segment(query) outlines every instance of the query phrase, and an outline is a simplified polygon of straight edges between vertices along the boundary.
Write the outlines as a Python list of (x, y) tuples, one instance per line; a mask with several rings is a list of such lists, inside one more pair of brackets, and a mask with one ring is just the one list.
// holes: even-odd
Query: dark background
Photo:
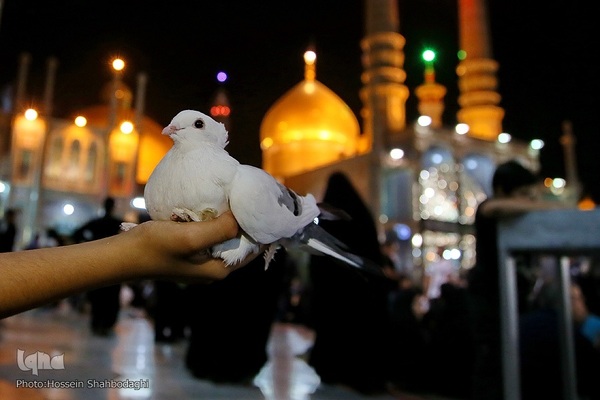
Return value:
[[(137, 73), (144, 71), (149, 75), (145, 112), (164, 126), (181, 109), (192, 108), (206, 112), (219, 83), (215, 79), (217, 71), (226, 70), (230, 79), (224, 84), (233, 107), (229, 152), (243, 163), (260, 165), (259, 131), (262, 118), (271, 105), (289, 89), (303, 79), (303, 53), (311, 43), (317, 51), (317, 78), (337, 94), (360, 116), (361, 54), (359, 43), (364, 34), (363, 2), (330, 0), (276, 1), (173, 1), (157, 3), (138, 0), (75, 1), (4, 0), (0, 25), (0, 88), (15, 80), (20, 52), (32, 54), (27, 101), (40, 105), (43, 95), (46, 59), (52, 55), (59, 59), (53, 114), (60, 117), (70, 116), (74, 110), (100, 102), (99, 91), (111, 78), (109, 62), (114, 55), (121, 55), (127, 62), (124, 80), (135, 91)], [(519, 139), (542, 138), (546, 145), (541, 152), (542, 176), (565, 177), (563, 151), (559, 142), (562, 121), (571, 120), (576, 138), (579, 173), (587, 191), (600, 203), (600, 184), (595, 174), (600, 168), (600, 158), (596, 154), (600, 134), (597, 122), (600, 88), (596, 51), (599, 47), (598, 17), (591, 9), (593, 3), (574, 0), (542, 1), (488, 0), (493, 56), (499, 63), (499, 90), (506, 113), (503, 123), (504, 130)], [(417, 117), (414, 88), (423, 82), (423, 64), (420, 55), (424, 48), (431, 47), (437, 51), (436, 68), (437, 81), (447, 86), (445, 124), (454, 125), (458, 108), (455, 70), (458, 60), (457, 2), (445, 0), (400, 0), (400, 32), (406, 38), (405, 55), (406, 84), (411, 92), (407, 105), (408, 123)]]

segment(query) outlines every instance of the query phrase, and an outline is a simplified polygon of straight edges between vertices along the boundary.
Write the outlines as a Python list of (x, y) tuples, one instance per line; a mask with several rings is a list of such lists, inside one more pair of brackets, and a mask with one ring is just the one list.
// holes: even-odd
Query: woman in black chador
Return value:
[[(388, 324), (387, 301), (391, 283), (387, 278), (363, 273), (326, 256), (311, 256), (310, 269), (312, 298), (311, 317), (316, 336), (315, 342), (309, 356), (309, 362), (326, 384), (344, 384), (364, 393), (375, 393), (384, 391), (388, 368)], [(351, 220), (321, 221), (320, 225), (347, 245), (351, 252), (369, 259), (380, 266), (383, 262), (375, 223), (369, 210), (345, 175), (338, 172), (330, 176), (323, 202), (345, 211), (351, 216)]]
[(278, 300), (281, 294), (284, 271), (285, 250), (280, 249), (266, 271), (263, 257), (258, 257), (244, 267), (233, 272), (222, 281), (216, 281), (208, 285), (204, 284), (189, 285), (186, 289), (185, 299), (186, 318), (191, 331), (186, 359), (186, 366), (196, 378), (209, 380), (220, 383), (249, 384), (268, 359), (266, 346), (277, 310)]
[[(92, 333), (99, 336), (106, 336), (111, 334), (114, 328), (117, 323), (120, 309), (120, 298), (121, 284), (114, 284), (87, 291), (87, 297), (91, 306), (90, 315), (90, 321)], [(101, 217), (92, 219), (74, 232), (72, 236), (74, 242), (79, 243), (109, 237), (119, 233), (122, 220), (114, 216), (115, 200), (111, 197), (106, 197), (103, 204), (105, 214)]]

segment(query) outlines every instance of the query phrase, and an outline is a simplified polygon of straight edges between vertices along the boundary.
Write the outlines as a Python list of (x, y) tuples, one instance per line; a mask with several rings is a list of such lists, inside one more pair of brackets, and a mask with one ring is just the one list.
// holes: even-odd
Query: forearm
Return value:
[(87, 243), (61, 247), (22, 251), (4, 254), (0, 262), (0, 318), (40, 305), (60, 299), (79, 292), (135, 278), (136, 268), (132, 268), (135, 258), (122, 256), (127, 253), (128, 238), (113, 237)]
[(181, 223), (169, 221), (149, 221), (123, 233), (103, 239), (75, 245), (0, 254), (0, 318), (81, 292), (116, 283), (142, 278), (153, 279), (157, 278), (207, 282), (223, 279), (234, 270), (244, 265), (258, 254), (252, 254), (237, 265), (226, 267), (223, 260), (213, 258), (207, 250), (213, 245), (235, 237), (238, 232), (237, 222), (229, 212), (214, 220), (206, 222)]

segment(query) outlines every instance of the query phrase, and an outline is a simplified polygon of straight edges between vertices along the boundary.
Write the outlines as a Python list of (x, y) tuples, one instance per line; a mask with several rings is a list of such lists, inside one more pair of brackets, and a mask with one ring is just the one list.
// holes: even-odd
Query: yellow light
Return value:
[(432, 262), (436, 260), (437, 259), (437, 255), (436, 253), (432, 251), (428, 251), (426, 254), (425, 259), (430, 262)]
[(75, 125), (79, 127), (83, 127), (87, 125), (87, 120), (85, 117), (81, 116), (77, 116), (74, 121)]
[(330, 140), (332, 137), (332, 133), (326, 130), (325, 130), (318, 132), (318, 138), (321, 140)]
[(273, 139), (269, 137), (268, 137), (262, 140), (261, 147), (262, 149), (266, 149), (270, 148), (273, 144)]
[(312, 83), (310, 81), (306, 83), (303, 88), (305, 93), (307, 94), (311, 94), (315, 92), (316, 88), (316, 86), (313, 81)]
[(314, 63), (316, 59), (316, 54), (314, 51), (310, 50), (304, 53), (304, 59), (306, 64), (310, 65), (314, 64)]
[(112, 62), (112, 66), (115, 71), (119, 71), (123, 70), (125, 66), (125, 61), (120, 58), (115, 58)]
[(129, 121), (124, 121), (120, 126), (120, 128), (121, 132), (125, 134), (129, 134), (132, 132), (133, 132), (134, 127), (132, 123)]
[(30, 121), (33, 121), (37, 119), (38, 115), (37, 111), (35, 109), (29, 108), (31, 109), (27, 109), (24, 114), (25, 118)]

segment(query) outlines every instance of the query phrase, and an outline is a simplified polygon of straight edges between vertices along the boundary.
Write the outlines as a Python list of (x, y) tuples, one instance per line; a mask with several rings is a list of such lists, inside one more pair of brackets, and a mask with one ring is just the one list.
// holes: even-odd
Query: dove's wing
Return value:
[(270, 175), (261, 169), (247, 165), (240, 165), (236, 174), (231, 184), (229, 197), (230, 207), (240, 226), (247, 234), (259, 243), (267, 244), (275, 242), (280, 239), (292, 237), (301, 229), (313, 221), (320, 212), (313, 195), (300, 196), (279, 183)]

